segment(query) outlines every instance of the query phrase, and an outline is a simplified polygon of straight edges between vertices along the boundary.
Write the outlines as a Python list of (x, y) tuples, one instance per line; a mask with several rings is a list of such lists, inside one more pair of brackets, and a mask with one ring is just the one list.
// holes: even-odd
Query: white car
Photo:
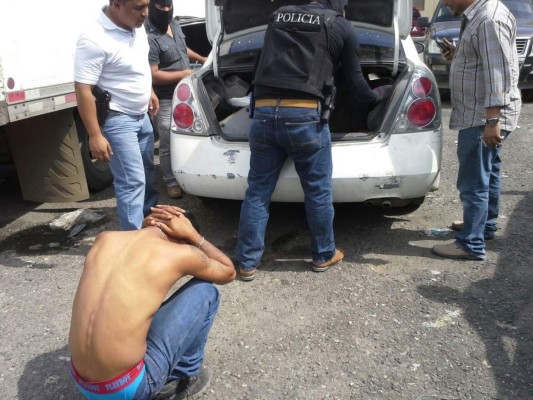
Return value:
[[(358, 34), (362, 67), (371, 87), (393, 83), (393, 93), (387, 104), (383, 104), (379, 120), (367, 121), (366, 117), (350, 111), (345, 87), (341, 80), (337, 80), (336, 106), (330, 120), (333, 163), (333, 202), (361, 202), (387, 207), (421, 204), (427, 193), (438, 188), (441, 165), (442, 135), (440, 99), (434, 76), (420, 60), (409, 33), (411, 29), (412, 5), (411, 0), (376, 0), (369, 2), (350, 0), (345, 17), (351, 21)], [(249, 92), (254, 66), (261, 50), (267, 22), (272, 12), (282, 5), (307, 3), (308, 0), (285, 0), (273, 2), (260, 2), (248, 0), (206, 0), (206, 32), (213, 46), (207, 64), (180, 82), (174, 94), (171, 145), (172, 170), (181, 187), (189, 194), (205, 197), (242, 200), (246, 190), (250, 155), (248, 136), (251, 120), (248, 115)], [(303, 203), (304, 195), (292, 161), (288, 160), (282, 170), (271, 201)]]

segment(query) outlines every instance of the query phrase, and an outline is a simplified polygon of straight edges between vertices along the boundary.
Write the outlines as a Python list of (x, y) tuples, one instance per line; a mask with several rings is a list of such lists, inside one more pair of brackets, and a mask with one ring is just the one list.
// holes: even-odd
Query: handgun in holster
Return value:
[(333, 76), (324, 86), (324, 98), (322, 111), (321, 116), (321, 123), (328, 123), (329, 119), (334, 108), (334, 104), (336, 92), (336, 88), (334, 82)]
[(109, 105), (111, 98), (110, 93), (106, 90), (104, 90), (98, 86), (92, 86), (92, 93), (95, 98), (96, 111), (97, 115), (97, 119), (100, 127), (104, 125), (108, 114), (110, 109), (109, 110)]

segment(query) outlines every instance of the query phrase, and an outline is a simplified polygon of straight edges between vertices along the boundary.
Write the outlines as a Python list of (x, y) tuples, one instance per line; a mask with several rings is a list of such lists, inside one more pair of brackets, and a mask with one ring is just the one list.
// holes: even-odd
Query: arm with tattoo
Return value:
[(188, 243), (190, 248), (195, 256), (196, 262), (188, 263), (184, 266), (184, 272), (202, 279), (214, 282), (220, 284), (225, 284), (235, 279), (235, 269), (231, 260), (219, 249), (200, 235), (183, 212), (183, 210), (170, 206), (158, 206), (150, 216), (152, 219), (151, 225), (158, 226), (165, 234), (179, 242), (183, 242)]

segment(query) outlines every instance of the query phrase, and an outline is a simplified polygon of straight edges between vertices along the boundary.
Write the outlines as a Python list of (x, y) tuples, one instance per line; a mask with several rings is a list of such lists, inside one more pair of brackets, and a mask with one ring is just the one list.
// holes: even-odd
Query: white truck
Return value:
[(81, 1), (65, 0), (2, 0), (2, 21), (0, 25), (0, 162), (14, 162), (24, 199), (39, 202), (54, 202), (77, 201), (87, 199), (91, 191), (98, 191), (110, 185), (112, 177), (107, 164), (92, 160), (89, 151), (86, 131), (78, 114), (73, 79), (73, 61), (76, 42), (84, 27), (95, 20), (101, 8), (107, 4), (109, 0), (85, 0)]

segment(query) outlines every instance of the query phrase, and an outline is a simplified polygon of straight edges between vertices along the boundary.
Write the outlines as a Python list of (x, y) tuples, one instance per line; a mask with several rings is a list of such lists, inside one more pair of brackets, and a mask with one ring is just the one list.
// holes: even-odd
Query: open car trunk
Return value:
[[(199, 100), (215, 112), (211, 117), (211, 124), (226, 140), (247, 141), (250, 124), (248, 97), (253, 76), (253, 70), (260, 53), (268, 21), (272, 12), (282, 5), (308, 4), (309, 0), (252, 1), (248, 0), (206, 0), (206, 11), (207, 35), (213, 46), (213, 69), (198, 74), (205, 89), (197, 91), (205, 97)], [(410, 0), (375, 0), (371, 2), (365, 2), (358, 0), (349, 0), (344, 14), (357, 31), (360, 44), (360, 56), (364, 73), (369, 84), (373, 88), (378, 86), (397, 83), (406, 67), (405, 57), (401, 49), (401, 39), (407, 37), (411, 29), (412, 7)], [(333, 140), (367, 140), (378, 134), (379, 126), (388, 109), (386, 104), (379, 104), (378, 115), (374, 115), (370, 125), (367, 117), (369, 112), (363, 105), (357, 103), (357, 95), (349, 97), (339, 72), (336, 77), (337, 92), (336, 96), (335, 109), (330, 118), (330, 128)]]
[[(220, 128), (219, 134), (229, 141), (247, 141), (249, 130), (252, 120), (249, 116), (249, 94), (252, 77), (252, 69), (237, 73), (228, 73), (218, 78), (213, 75), (212, 71), (207, 71), (202, 77), (202, 83), (205, 89), (198, 92), (204, 94), (201, 100), (204, 105), (210, 104)], [(344, 140), (368, 140), (378, 134), (376, 121), (383, 121), (387, 109), (386, 104), (371, 116), (375, 121), (368, 121), (369, 110), (366, 106), (350, 100), (346, 87), (340, 77), (336, 81), (337, 90), (334, 109), (329, 122), (333, 141)], [(365, 77), (372, 88), (384, 85), (390, 85), (395, 83), (395, 79), (392, 75), (392, 67), (382, 66), (367, 66), (363, 68)], [(396, 79), (402, 75), (400, 73), (396, 75)], [(374, 130), (368, 127), (374, 126)]]

